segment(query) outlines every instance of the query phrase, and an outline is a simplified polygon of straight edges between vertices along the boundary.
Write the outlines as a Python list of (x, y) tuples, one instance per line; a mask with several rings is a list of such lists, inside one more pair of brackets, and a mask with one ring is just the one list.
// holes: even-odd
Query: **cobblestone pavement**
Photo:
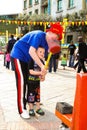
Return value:
[(44, 110), (45, 111), (45, 115), (42, 117), (43, 116), (38, 117), (38, 119), (34, 117), (28, 120), (23, 120), (19, 115), (17, 110), (16, 91), (15, 76), (13, 71), (6, 69), (3, 65), (3, 58), (4, 57), (0, 56), (0, 130), (59, 130), (60, 121), (55, 115), (55, 111), (56, 103), (60, 101), (64, 101), (69, 103), (73, 105), (75, 91), (76, 81), (76, 71), (70, 68), (66, 67), (66, 70), (63, 70), (60, 66), (56, 73), (48, 73), (45, 81), (41, 83), (41, 101), (42, 105), (41, 106)]

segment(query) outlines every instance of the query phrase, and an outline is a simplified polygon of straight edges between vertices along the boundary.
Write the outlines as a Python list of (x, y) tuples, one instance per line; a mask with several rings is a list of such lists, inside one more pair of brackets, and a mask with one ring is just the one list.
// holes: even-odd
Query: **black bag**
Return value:
[(57, 102), (56, 107), (56, 111), (57, 109), (60, 113), (65, 114), (72, 114), (73, 107), (71, 107), (73, 106), (65, 102)]

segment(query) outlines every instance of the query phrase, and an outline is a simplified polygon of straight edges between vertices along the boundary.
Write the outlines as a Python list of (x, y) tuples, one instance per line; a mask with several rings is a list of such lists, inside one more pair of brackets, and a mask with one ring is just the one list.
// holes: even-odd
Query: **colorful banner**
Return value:
[[(0, 20), (0, 23), (15, 24), (20, 25), (33, 25), (31, 24), (36, 25), (46, 25), (50, 24), (50, 25), (54, 23), (57, 23), (55, 22), (47, 22), (49, 21), (43, 22), (39, 22), (33, 21), (35, 22), (31, 21), (25, 21), (17, 20), (19, 21), (15, 20)], [(67, 24), (67, 26), (70, 25), (79, 25), (79, 23), (83, 25), (86, 24), (87, 26), (87, 21), (80, 21), (76, 22), (72, 21), (66, 22), (67, 21), (63, 22), (65, 21), (59, 23), (62, 24), (60, 25)], [(58, 21), (57, 20), (57, 22), (58, 22)], [(87, 1), (87, 0), (86, 0), (86, 1)]]

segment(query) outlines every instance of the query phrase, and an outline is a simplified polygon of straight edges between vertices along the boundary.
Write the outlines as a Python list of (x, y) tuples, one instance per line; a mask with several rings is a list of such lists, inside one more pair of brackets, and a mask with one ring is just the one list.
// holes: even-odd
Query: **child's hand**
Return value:
[(41, 75), (45, 76), (47, 74), (47, 70), (44, 65), (41, 69), (42, 74)]
[(45, 80), (45, 76), (39, 76), (40, 80), (40, 81), (44, 81)]

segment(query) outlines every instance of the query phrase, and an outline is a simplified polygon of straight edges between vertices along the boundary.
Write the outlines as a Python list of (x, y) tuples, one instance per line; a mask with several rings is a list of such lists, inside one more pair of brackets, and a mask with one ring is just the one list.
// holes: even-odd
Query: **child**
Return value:
[(6, 55), (5, 59), (6, 61), (6, 68), (8, 68), (9, 70), (10, 66), (10, 53), (7, 52)]
[(61, 67), (62, 65), (64, 70), (65, 70), (65, 66), (67, 66), (67, 57), (65, 53), (64, 53), (61, 59)]
[[(29, 70), (28, 85), (28, 89), (27, 98), (29, 105), (29, 115), (31, 116), (35, 116), (35, 112), (34, 109), (33, 104), (36, 103), (36, 113), (38, 113), (40, 115), (44, 115), (45, 113), (44, 112), (40, 107), (40, 81), (44, 81), (44, 77), (39, 76), (41, 75), (41, 70), (39, 66), (32, 60), (29, 62)], [(36, 52), (37, 52), (38, 57), (39, 57), (43, 64), (44, 64), (44, 60), (45, 50), (43, 47), (39, 47)]]

